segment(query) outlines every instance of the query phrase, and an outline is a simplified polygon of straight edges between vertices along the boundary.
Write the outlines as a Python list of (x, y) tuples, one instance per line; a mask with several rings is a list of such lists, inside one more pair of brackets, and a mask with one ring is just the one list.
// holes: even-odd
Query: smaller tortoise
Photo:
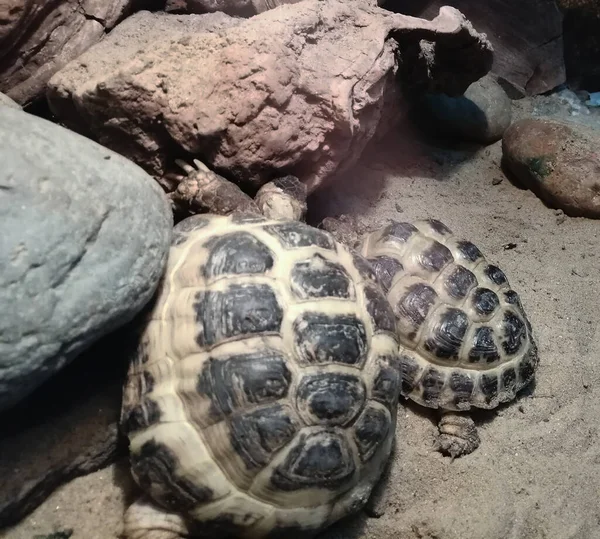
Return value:
[(397, 320), (397, 334), (401, 345), (402, 395), (423, 406), (443, 410), (439, 426), (440, 434), (437, 440), (437, 449), (454, 457), (472, 452), (480, 444), (477, 431), (471, 417), (455, 413), (475, 408), (490, 409), (514, 399), (517, 393), (533, 380), (538, 361), (537, 347), (532, 334), (532, 329), (517, 293), (513, 290), (501, 269), (489, 263), (473, 243), (456, 238), (448, 227), (439, 221), (431, 219), (412, 223), (394, 222), (365, 236), (360, 253), (370, 261), (393, 309)]
[(394, 314), (379, 285), (373, 279), (370, 265), (326, 232), (296, 221), (270, 220), (255, 214), (233, 214), (229, 216), (205, 215), (191, 216), (176, 225), (168, 262), (160, 287), (142, 322), (138, 351), (130, 366), (124, 391), (121, 424), (130, 442), (131, 473), (147, 495), (130, 505), (124, 518), (124, 536), (130, 539), (176, 539), (187, 536), (260, 538), (277, 537), (290, 533), (310, 535), (364, 507), (389, 458), (394, 437), (400, 386)]

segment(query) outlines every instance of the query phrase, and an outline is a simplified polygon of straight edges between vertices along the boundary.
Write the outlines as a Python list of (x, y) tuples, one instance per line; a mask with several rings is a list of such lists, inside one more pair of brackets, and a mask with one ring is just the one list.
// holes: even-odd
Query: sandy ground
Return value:
[[(329, 215), (348, 211), (368, 223), (390, 218), (412, 220), (432, 216), (445, 222), (454, 232), (476, 243), (489, 259), (504, 269), (513, 287), (520, 293), (540, 347), (541, 363), (534, 392), (493, 413), (476, 415), (482, 446), (471, 455), (452, 461), (431, 449), (436, 425), (422, 409), (402, 402), (397, 429), (397, 447), (388, 476), (379, 487), (382, 497), (377, 506), (385, 512), (379, 519), (360, 515), (325, 531), (322, 539), (600, 539), (600, 331), (598, 308), (600, 293), (600, 221), (568, 217), (543, 205), (534, 195), (513, 185), (500, 170), (501, 143), (474, 150), (428, 146), (410, 131), (400, 131), (371, 146), (356, 169), (319, 196), (318, 206)], [(12, 539), (27, 539), (63, 531), (52, 537), (80, 539), (114, 539), (118, 532), (124, 505), (132, 495), (125, 461), (74, 481), (59, 489), (29, 517), (0, 536)], [(568, 108), (542, 98), (537, 104), (540, 111), (568, 116)], [(531, 106), (527, 101), (516, 104), (516, 117), (529, 112)], [(599, 113), (584, 118), (600, 128)]]

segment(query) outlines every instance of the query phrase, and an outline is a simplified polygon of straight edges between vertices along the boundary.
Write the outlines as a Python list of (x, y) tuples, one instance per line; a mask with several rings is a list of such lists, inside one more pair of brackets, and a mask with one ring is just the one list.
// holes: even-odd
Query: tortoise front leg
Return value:
[(229, 215), (235, 211), (260, 214), (259, 210), (252, 198), (241, 190), (238, 186), (210, 170), (205, 164), (198, 160), (194, 160), (195, 168), (181, 160), (176, 160), (176, 164), (180, 166), (187, 175), (180, 182), (175, 190), (168, 195), (174, 207), (174, 211), (189, 214), (209, 213), (221, 215)]

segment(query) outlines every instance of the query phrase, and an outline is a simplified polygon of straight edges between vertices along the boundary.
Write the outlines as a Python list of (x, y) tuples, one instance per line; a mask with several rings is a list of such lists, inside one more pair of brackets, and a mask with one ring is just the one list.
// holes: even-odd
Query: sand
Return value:
[[(457, 234), (475, 242), (489, 259), (503, 268), (513, 287), (519, 292), (538, 341), (541, 360), (533, 392), (494, 412), (475, 414), (482, 445), (472, 454), (453, 461), (432, 450), (435, 425), (427, 411), (402, 402), (400, 408), (395, 450), (388, 474), (378, 489), (382, 497), (375, 506), (385, 513), (378, 519), (361, 514), (324, 532), (322, 539), (600, 539), (600, 331), (598, 305), (600, 294), (600, 221), (569, 217), (547, 207), (530, 192), (513, 185), (500, 170), (501, 143), (478, 149), (445, 149), (428, 145), (416, 134), (405, 128), (368, 147), (359, 166), (320, 194), (317, 207), (329, 214), (348, 212), (369, 223), (390, 219), (440, 218)], [(60, 488), (32, 514), (0, 537), (23, 539), (72, 529), (72, 539), (114, 539), (118, 532), (124, 506), (132, 494), (125, 461), (74, 481)], [(535, 104), (539, 111), (572, 119), (568, 107), (550, 98), (537, 98)], [(515, 117), (532, 112), (531, 100), (515, 103)], [(600, 127), (599, 112), (583, 119)]]

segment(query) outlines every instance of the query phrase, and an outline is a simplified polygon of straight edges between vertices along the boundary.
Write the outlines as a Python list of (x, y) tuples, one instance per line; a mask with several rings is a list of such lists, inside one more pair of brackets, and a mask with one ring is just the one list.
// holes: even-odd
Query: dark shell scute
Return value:
[(478, 362), (483, 359), (488, 363), (494, 362), (500, 360), (500, 355), (493, 337), (494, 333), (493, 327), (485, 326), (477, 328), (474, 335), (472, 346), (468, 358), (470, 362)]
[(430, 405), (434, 404), (438, 401), (444, 385), (445, 378), (442, 372), (430, 366), (424, 373), (421, 382), (423, 390), (422, 398), (425, 403)]
[(279, 332), (283, 316), (283, 311), (272, 288), (266, 284), (253, 284), (239, 285), (230, 285), (226, 291), (214, 291), (198, 292), (194, 306), (196, 313), (196, 320), (200, 329), (196, 339), (200, 346), (210, 346), (230, 337), (264, 333), (275, 333)]
[(496, 293), (487, 288), (480, 287), (475, 290), (472, 297), (472, 303), (477, 313), (483, 316), (487, 316), (493, 313), (498, 307), (500, 303), (499, 299)]
[(215, 278), (222, 275), (258, 274), (263, 274), (273, 267), (274, 259), (271, 250), (254, 236), (246, 232), (239, 231), (212, 238), (206, 244), (209, 250), (207, 262), (203, 267), (204, 278)]
[(506, 302), (517, 307), (522, 308), (522, 305), (519, 296), (517, 292), (511, 289), (505, 292), (504, 291), (504, 295)]
[(434, 240), (431, 245), (418, 256), (419, 264), (425, 269), (432, 272), (438, 272), (447, 264), (453, 260), (453, 256), (450, 250), (446, 246)]
[(300, 435), (283, 462), (275, 469), (271, 479), (272, 484), (275, 488), (287, 491), (293, 491), (308, 488), (324, 488), (336, 491), (351, 479), (355, 471), (355, 465), (349, 445), (345, 438), (336, 432), (323, 429), (318, 431)]
[(230, 440), (235, 451), (241, 458), (248, 469), (253, 470), (261, 469), (269, 463), (273, 455), (293, 438), (297, 431), (297, 427), (286, 408), (278, 404), (241, 414), (236, 414), (231, 420)]
[(503, 284), (507, 283), (507, 279), (504, 273), (501, 269), (494, 265), (487, 265), (484, 270), (484, 274), (495, 284), (499, 286), (503, 285)]
[(517, 375), (515, 369), (510, 367), (503, 371), (501, 378), (501, 386), (503, 390), (511, 392), (514, 391), (516, 384), (516, 377)]
[(380, 366), (373, 383), (372, 390), (372, 398), (390, 408), (396, 404), (400, 393), (401, 377), (400, 364), (397, 357), (390, 357), (386, 356), (379, 358), (378, 362)]
[(518, 366), (520, 382), (521, 385), (524, 386), (528, 384), (533, 380), (535, 372), (535, 367), (537, 360), (536, 356), (537, 352), (534, 348), (531, 352), (522, 359)]
[(398, 222), (394, 221), (386, 226), (381, 233), (381, 241), (387, 241), (391, 239), (399, 240), (404, 243), (410, 239), (410, 237), (419, 232), (416, 226), (406, 222)]
[(353, 263), (355, 267), (358, 271), (362, 279), (377, 281), (377, 276), (375, 272), (375, 269), (372, 265), (367, 259), (355, 252), (352, 251)]
[(373, 407), (368, 407), (355, 425), (354, 436), (359, 452), (361, 460), (364, 463), (371, 459), (388, 435), (391, 427), (389, 416), (381, 409)]
[(361, 379), (353, 375), (337, 373), (321, 373), (304, 376), (297, 390), (297, 405), (300, 410), (307, 409), (310, 415), (310, 424), (333, 425), (345, 425), (352, 421), (360, 412), (364, 406), (366, 395), (366, 389)]
[(374, 269), (375, 275), (377, 280), (386, 293), (389, 289), (395, 275), (404, 270), (403, 265), (397, 260), (391, 257), (383, 255), (368, 259)]
[(125, 433), (130, 433), (144, 429), (159, 422), (161, 417), (161, 412), (157, 403), (153, 400), (147, 397), (143, 402), (136, 405), (130, 409), (125, 411), (121, 424)]
[(467, 260), (471, 262), (475, 262), (483, 257), (483, 255), (478, 247), (471, 242), (463, 240), (457, 242), (457, 247), (462, 256)]
[(470, 401), (474, 388), (474, 383), (471, 377), (466, 374), (458, 372), (452, 372), (449, 379), (449, 386), (453, 393), (455, 404), (467, 403)]
[(438, 297), (436, 291), (429, 285), (422, 283), (415, 283), (409, 287), (396, 306), (396, 315), (410, 322), (416, 332), (425, 320), (431, 308)]
[(199, 484), (177, 475), (177, 458), (173, 451), (166, 446), (153, 440), (149, 440), (142, 445), (140, 451), (131, 455), (131, 467), (144, 491), (149, 491), (152, 485), (159, 485), (161, 493), (158, 501), (168, 508), (177, 511), (184, 511), (202, 503), (206, 503), (214, 499), (214, 493), (210, 488)]
[(503, 325), (504, 341), (503, 339), (502, 346), (505, 352), (510, 355), (517, 353), (521, 348), (527, 336), (526, 326), (522, 319), (511, 312), (507, 311), (504, 316)]
[(278, 237), (286, 248), (296, 248), (314, 246), (331, 250), (336, 250), (336, 243), (332, 236), (326, 232), (299, 222), (286, 222), (277, 224), (265, 226), (265, 229)]
[(186, 235), (190, 232), (204, 228), (211, 222), (211, 218), (199, 214), (188, 217), (184, 219), (178, 223), (173, 227), (173, 231), (176, 236), (177, 233)]
[(302, 358), (310, 363), (339, 363), (353, 365), (361, 363), (365, 355), (367, 347), (366, 329), (362, 321), (351, 315), (334, 315), (330, 316), (317, 312), (306, 312), (295, 321), (295, 336), (296, 346)]
[(436, 219), (427, 219), (426, 223), (427, 222), (432, 229), (436, 232), (441, 235), (448, 235), (453, 233), (450, 228), (440, 221)]
[(296, 263), (291, 272), (291, 288), (296, 297), (304, 299), (330, 297), (335, 298), (349, 298), (354, 296), (355, 292), (350, 276), (342, 265), (332, 262), (317, 254), (310, 259)]
[(375, 285), (367, 285), (364, 289), (366, 308), (372, 320), (375, 332), (381, 331), (388, 332), (394, 332), (396, 327), (396, 319), (392, 309), (390, 303)]
[(418, 378), (420, 371), (417, 361), (406, 355), (402, 355), (400, 358), (401, 388), (402, 395), (408, 396), (418, 385)]
[(288, 393), (292, 375), (287, 366), (285, 357), (277, 351), (269, 350), (232, 356), (228, 358), (212, 359), (206, 362), (198, 379), (197, 388), (198, 393), (210, 398), (215, 413), (228, 415), (248, 405), (266, 404), (285, 397)]
[(154, 376), (149, 372), (150, 371), (144, 370), (142, 375), (144, 383), (144, 391), (145, 393), (149, 393), (154, 390), (155, 382)]
[(424, 345), (425, 349), (431, 352), (438, 358), (453, 359), (457, 359), (464, 337), (469, 325), (469, 320), (466, 314), (462, 310), (454, 308), (447, 308), (441, 315), (439, 320), (432, 332), (432, 335), (425, 341)]
[(446, 278), (444, 281), (444, 287), (450, 296), (457, 299), (462, 299), (466, 296), (473, 286), (477, 285), (477, 280), (474, 274), (470, 271), (462, 266), (457, 266)]
[(498, 378), (496, 375), (492, 375), (482, 374), (481, 377), (480, 384), (481, 390), (485, 397), (486, 402), (490, 402), (498, 396)]

